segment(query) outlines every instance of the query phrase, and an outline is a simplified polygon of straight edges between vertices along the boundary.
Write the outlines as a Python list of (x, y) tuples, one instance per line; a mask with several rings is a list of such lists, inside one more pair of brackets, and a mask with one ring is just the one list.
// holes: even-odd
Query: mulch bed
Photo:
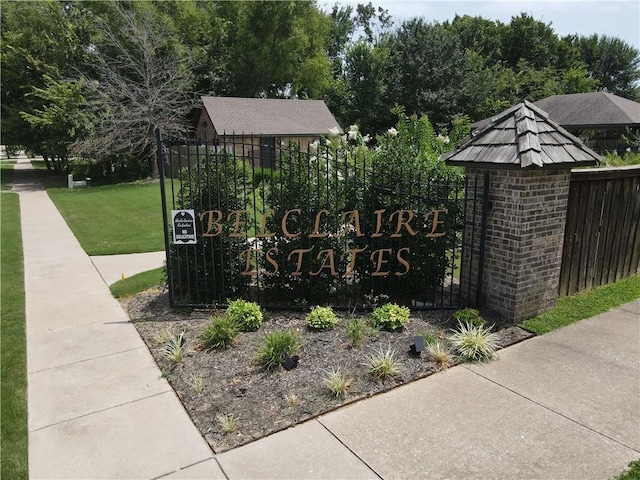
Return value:
[[(353, 347), (345, 326), (347, 314), (337, 314), (342, 319), (332, 331), (310, 331), (306, 328), (304, 312), (266, 312), (262, 326), (255, 332), (239, 334), (233, 346), (225, 350), (205, 350), (199, 342), (200, 334), (214, 312), (210, 310), (178, 310), (169, 308), (167, 293), (150, 291), (133, 296), (123, 302), (126, 311), (161, 369), (194, 422), (216, 453), (247, 443), (332, 410), (342, 405), (368, 397), (437, 372), (439, 367), (424, 355), (412, 355), (409, 349), (415, 336), (428, 332), (437, 336), (445, 336), (448, 329), (452, 328), (451, 311), (441, 310), (414, 312), (407, 327), (400, 332), (370, 331), (359, 348)], [(283, 368), (268, 373), (253, 363), (253, 359), (265, 334), (273, 330), (297, 329), (303, 340), (298, 367), (288, 371)], [(403, 364), (401, 376), (393, 380), (378, 381), (369, 374), (365, 363), (367, 356), (381, 349), (393, 348)], [(174, 363), (164, 355), (164, 345), (157, 340), (158, 334), (167, 328), (175, 334), (185, 331), (188, 352), (180, 363)], [(346, 397), (336, 398), (325, 385), (323, 379), (328, 371), (337, 367), (354, 379)], [(506, 327), (499, 330), (501, 347), (516, 343), (533, 335), (518, 327)], [(218, 415), (233, 415), (238, 425), (236, 431), (226, 434), (217, 419)], [(194, 390), (192, 379), (199, 376), (205, 385), (199, 394)]]

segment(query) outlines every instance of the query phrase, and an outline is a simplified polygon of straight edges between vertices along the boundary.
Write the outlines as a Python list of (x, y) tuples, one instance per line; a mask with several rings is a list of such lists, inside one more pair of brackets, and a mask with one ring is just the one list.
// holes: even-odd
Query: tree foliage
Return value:
[(330, 77), (331, 65), (324, 48), (328, 24), (324, 15), (309, 1), (258, 1), (254, 2), (231, 2), (225, 6), (227, 16), (234, 26), (231, 35), (231, 56), (233, 60), (229, 65), (233, 86), (230, 93), (235, 96), (256, 97), (308, 97), (313, 98), (319, 96)]
[(586, 65), (589, 77), (598, 82), (598, 89), (607, 91), (614, 94), (629, 98), (638, 98), (638, 80), (640, 76), (640, 51), (620, 39), (603, 35), (594, 34), (590, 36), (573, 38), (571, 43), (579, 49), (583, 61)]
[[(59, 131), (42, 129), (44, 122), (34, 122), (33, 117), (25, 116), (22, 112), (37, 116), (39, 111), (51, 119), (52, 109), (60, 110), (61, 106), (59, 95), (52, 91), (47, 94), (44, 90), (54, 88), (54, 84), (72, 76), (76, 65), (83, 64), (87, 52), (85, 48), (89, 35), (88, 18), (61, 2), (50, 1), (4, 2), (2, 6), (1, 24), (0, 59), (1, 76), (2, 140), (4, 144), (17, 145), (40, 154), (54, 154), (46, 150), (47, 146), (60, 142), (57, 138), (44, 138), (48, 134), (57, 135)], [(49, 101), (58, 104), (50, 107), (46, 105)]]
[[(548, 95), (603, 90), (637, 100), (640, 75), (640, 52), (619, 38), (597, 35), (559, 37), (551, 25), (522, 12), (507, 23), (463, 15), (442, 23), (415, 18), (396, 26), (387, 11), (370, 3), (324, 7), (313, 0), (272, 2), (208, 1), (191, 0), (139, 1), (36, 0), (28, 2), (3, 2), (0, 21), (2, 136), (4, 144), (20, 146), (64, 164), (63, 158), (75, 150), (99, 162), (118, 157), (150, 158), (153, 128), (159, 127), (167, 132), (178, 132), (190, 125), (190, 101), (199, 95), (324, 99), (343, 127), (355, 123), (372, 134), (382, 134), (393, 122), (392, 108), (401, 104), (409, 114), (428, 115), (433, 124), (449, 124), (462, 113), (477, 121), (526, 98), (534, 101)], [(79, 148), (69, 150), (76, 141)]]
[(21, 112), (22, 119), (27, 122), (34, 137), (31, 146), (34, 150), (42, 153), (49, 167), (56, 172), (66, 171), (70, 148), (74, 142), (85, 137), (91, 128), (91, 118), (84, 109), (85, 101), (80, 84), (62, 81), (58, 83), (46, 75), (47, 84), (45, 88), (32, 87), (32, 91), (27, 95), (36, 97), (41, 105), (41, 109), (35, 108), (31, 113)]
[(465, 113), (465, 109), (473, 95), (475, 74), (476, 72), (471, 52), (462, 48), (459, 39), (454, 33), (440, 25), (426, 23), (420, 19), (405, 22), (386, 44), (389, 54), (385, 70), (385, 80), (388, 87), (388, 97), (406, 108), (408, 112), (428, 115), (432, 122), (437, 124), (451, 121), (455, 116)]
[(195, 105), (191, 91), (193, 80), (188, 56), (179, 54), (178, 46), (172, 43), (166, 27), (154, 17), (152, 11), (143, 7), (138, 11), (115, 4), (119, 22), (118, 31), (101, 19), (97, 19), (102, 36), (91, 56), (92, 68), (95, 73), (94, 78), (83, 76), (80, 83), (90, 95), (88, 105), (95, 117), (95, 131), (77, 145), (76, 152), (85, 155), (98, 155), (102, 157), (113, 155), (137, 156), (149, 159), (150, 165), (155, 165), (153, 158), (156, 128), (169, 135), (187, 132), (186, 116)]

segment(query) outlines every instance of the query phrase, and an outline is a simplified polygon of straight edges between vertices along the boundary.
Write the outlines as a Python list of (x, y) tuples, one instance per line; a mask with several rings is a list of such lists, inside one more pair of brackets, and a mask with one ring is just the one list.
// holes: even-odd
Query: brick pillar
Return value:
[[(499, 314), (503, 319), (516, 323), (536, 315), (554, 306), (556, 301), (561, 264), (565, 222), (570, 180), (570, 169), (530, 170), (467, 167), (467, 203), (462, 264), (461, 294), (470, 305), (485, 308)], [(484, 188), (486, 175), (489, 175), (488, 202), (485, 202)], [(483, 208), (487, 208), (483, 246)]]

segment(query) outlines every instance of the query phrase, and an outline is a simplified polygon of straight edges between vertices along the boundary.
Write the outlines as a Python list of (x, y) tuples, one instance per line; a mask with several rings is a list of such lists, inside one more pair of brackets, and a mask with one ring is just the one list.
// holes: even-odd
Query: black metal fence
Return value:
[(227, 300), (241, 297), (274, 308), (325, 304), (340, 308), (367, 307), (382, 301), (392, 301), (418, 309), (459, 307), (459, 264), (463, 225), (465, 184), (463, 176), (450, 174), (443, 166), (427, 173), (413, 168), (405, 162), (382, 161), (369, 149), (301, 142), (275, 143), (272, 139), (237, 136), (220, 137), (214, 142), (163, 140), (158, 135), (158, 158), (162, 182), (168, 281), (172, 306), (209, 306), (226, 304)]

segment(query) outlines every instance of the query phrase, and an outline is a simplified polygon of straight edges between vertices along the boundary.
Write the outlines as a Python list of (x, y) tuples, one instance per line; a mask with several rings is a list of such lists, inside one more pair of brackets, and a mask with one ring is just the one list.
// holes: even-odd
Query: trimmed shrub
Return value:
[(261, 326), (263, 317), (260, 307), (256, 303), (246, 301), (242, 299), (239, 299), (234, 301), (230, 301), (229, 305), (226, 311), (226, 315), (234, 322), (235, 322), (239, 329), (244, 332), (255, 331)]
[(477, 327), (481, 327), (485, 324), (485, 320), (481, 317), (477, 309), (470, 308), (466, 308), (461, 310), (456, 311), (452, 316), (454, 320), (460, 324), (468, 323)]
[(331, 307), (322, 307), (318, 306), (313, 308), (311, 312), (306, 317), (306, 323), (309, 328), (316, 330), (330, 330), (337, 324), (338, 320)]
[(374, 310), (371, 317), (373, 326), (380, 329), (391, 331), (403, 328), (407, 323), (409, 319), (410, 311), (408, 307), (401, 307), (394, 303), (388, 303)]

